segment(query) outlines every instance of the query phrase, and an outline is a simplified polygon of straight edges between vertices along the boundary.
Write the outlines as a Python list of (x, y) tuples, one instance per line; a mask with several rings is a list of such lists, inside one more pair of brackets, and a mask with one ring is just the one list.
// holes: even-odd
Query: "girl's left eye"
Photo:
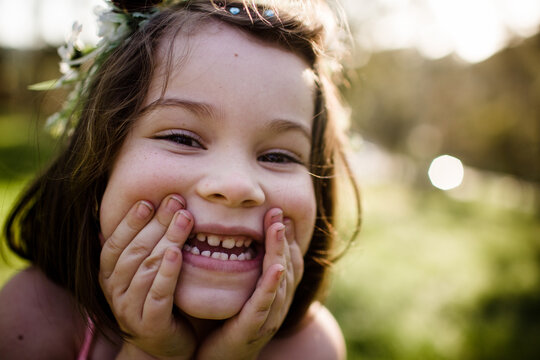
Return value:
[(257, 159), (258, 161), (274, 163), (282, 164), (293, 163), (298, 164), (302, 164), (302, 162), (295, 156), (286, 153), (278, 152), (270, 152), (272, 153), (267, 153), (259, 156)]

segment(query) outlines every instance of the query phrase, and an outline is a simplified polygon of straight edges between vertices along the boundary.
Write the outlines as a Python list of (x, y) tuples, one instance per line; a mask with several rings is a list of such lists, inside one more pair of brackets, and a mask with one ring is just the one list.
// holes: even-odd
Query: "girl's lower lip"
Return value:
[(221, 260), (193, 254), (182, 249), (183, 261), (195, 267), (202, 268), (208, 270), (220, 272), (243, 272), (261, 268), (262, 264), (263, 255), (262, 251), (259, 251), (256, 257), (250, 260)]

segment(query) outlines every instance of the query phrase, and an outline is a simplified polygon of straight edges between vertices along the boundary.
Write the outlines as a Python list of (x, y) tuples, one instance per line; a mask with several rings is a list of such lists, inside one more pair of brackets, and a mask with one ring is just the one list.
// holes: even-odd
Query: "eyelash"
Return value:
[[(176, 133), (172, 132), (166, 135), (156, 136), (157, 140), (158, 139), (166, 140), (182, 146), (193, 147), (197, 148), (206, 149), (201, 143), (202, 141), (196, 136), (186, 133), (180, 132)], [(275, 151), (273, 152), (266, 153), (257, 157), (257, 161), (280, 164), (290, 164), (288, 163), (300, 164), (302, 165), (303, 163), (297, 156), (282, 152)]]
[[(259, 161), (275, 163), (280, 164), (293, 163), (298, 164), (302, 164), (302, 162), (296, 157), (286, 153), (280, 152), (272, 152), (261, 155), (257, 158)], [(275, 159), (270, 159), (272, 157)]]
[[(200, 139), (196, 136), (186, 133), (180, 132), (176, 133), (172, 132), (166, 135), (158, 136), (155, 138), (166, 140), (174, 143), (180, 145), (205, 149), (205, 148), (201, 143)], [(196, 143), (196, 145), (193, 144)]]

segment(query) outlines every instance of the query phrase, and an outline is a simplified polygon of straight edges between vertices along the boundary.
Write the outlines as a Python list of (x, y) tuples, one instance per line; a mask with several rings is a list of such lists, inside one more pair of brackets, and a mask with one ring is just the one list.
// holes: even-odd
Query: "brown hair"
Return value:
[(47, 170), (34, 181), (14, 206), (6, 222), (5, 235), (9, 248), (41, 269), (51, 280), (70, 291), (81, 306), (101, 330), (108, 329), (119, 332), (118, 326), (101, 290), (98, 279), (100, 251), (98, 210), (108, 179), (109, 170), (126, 136), (141, 110), (157, 61), (155, 57), (160, 40), (169, 35), (175, 36), (184, 25), (191, 24), (195, 26), (205, 19), (216, 19), (240, 28), (258, 38), (285, 48), (299, 55), (309, 63), (317, 77), (317, 86), (312, 136), (311, 168), (317, 204), (317, 217), (313, 237), (304, 259), (305, 270), (282, 330), (290, 329), (303, 317), (309, 306), (317, 297), (322, 287), (328, 267), (336, 257), (332, 252), (336, 235), (334, 220), (336, 161), (342, 163), (355, 191), (357, 208), (359, 208), (358, 191), (344, 159), (342, 141), (331, 104), (336, 102), (336, 92), (325, 64), (325, 29), (320, 21), (305, 21), (305, 15), (274, 8), (275, 16), (261, 16), (264, 9), (250, 0), (234, 4), (243, 9), (241, 14), (233, 15), (224, 9), (232, 4), (224, 1), (193, 0), (182, 2), (161, 11), (104, 59), (89, 88), (82, 98), (76, 115), (78, 123), (66, 147)]

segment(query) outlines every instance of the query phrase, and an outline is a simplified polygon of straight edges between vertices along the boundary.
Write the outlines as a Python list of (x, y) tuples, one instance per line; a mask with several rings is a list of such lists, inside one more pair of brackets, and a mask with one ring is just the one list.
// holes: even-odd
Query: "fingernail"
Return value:
[(165, 253), (165, 256), (164, 256), (167, 261), (174, 262), (178, 257), (178, 252), (170, 248), (168, 248)]
[(271, 223), (282, 222), (283, 220), (283, 211), (281, 209), (277, 209), (280, 211), (275, 213), (277, 214), (272, 215), (271, 218)]
[(187, 227), (191, 222), (191, 218), (185, 210), (181, 210), (176, 213), (175, 218), (175, 224), (182, 229), (186, 229)]
[(285, 272), (285, 269), (282, 265), (281, 270), (278, 270), (277, 277), (280, 281), (283, 277)]
[(185, 204), (183, 200), (180, 198), (176, 196), (171, 196), (167, 203), (167, 207), (169, 211), (174, 212), (180, 209), (181, 209), (185, 208)]
[(278, 225), (280, 226), (277, 230), (277, 237), (280, 241), (284, 240), (285, 232), (285, 225), (283, 225), (282, 223)]
[(285, 230), (285, 235), (288, 241), (289, 241), (293, 240), (294, 237), (293, 226), (291, 219), (288, 218), (284, 220)]
[(141, 217), (141, 218), (145, 218), (150, 215), (153, 210), (153, 206), (149, 203), (146, 201), (140, 201), (138, 206), (137, 209), (137, 215)]

